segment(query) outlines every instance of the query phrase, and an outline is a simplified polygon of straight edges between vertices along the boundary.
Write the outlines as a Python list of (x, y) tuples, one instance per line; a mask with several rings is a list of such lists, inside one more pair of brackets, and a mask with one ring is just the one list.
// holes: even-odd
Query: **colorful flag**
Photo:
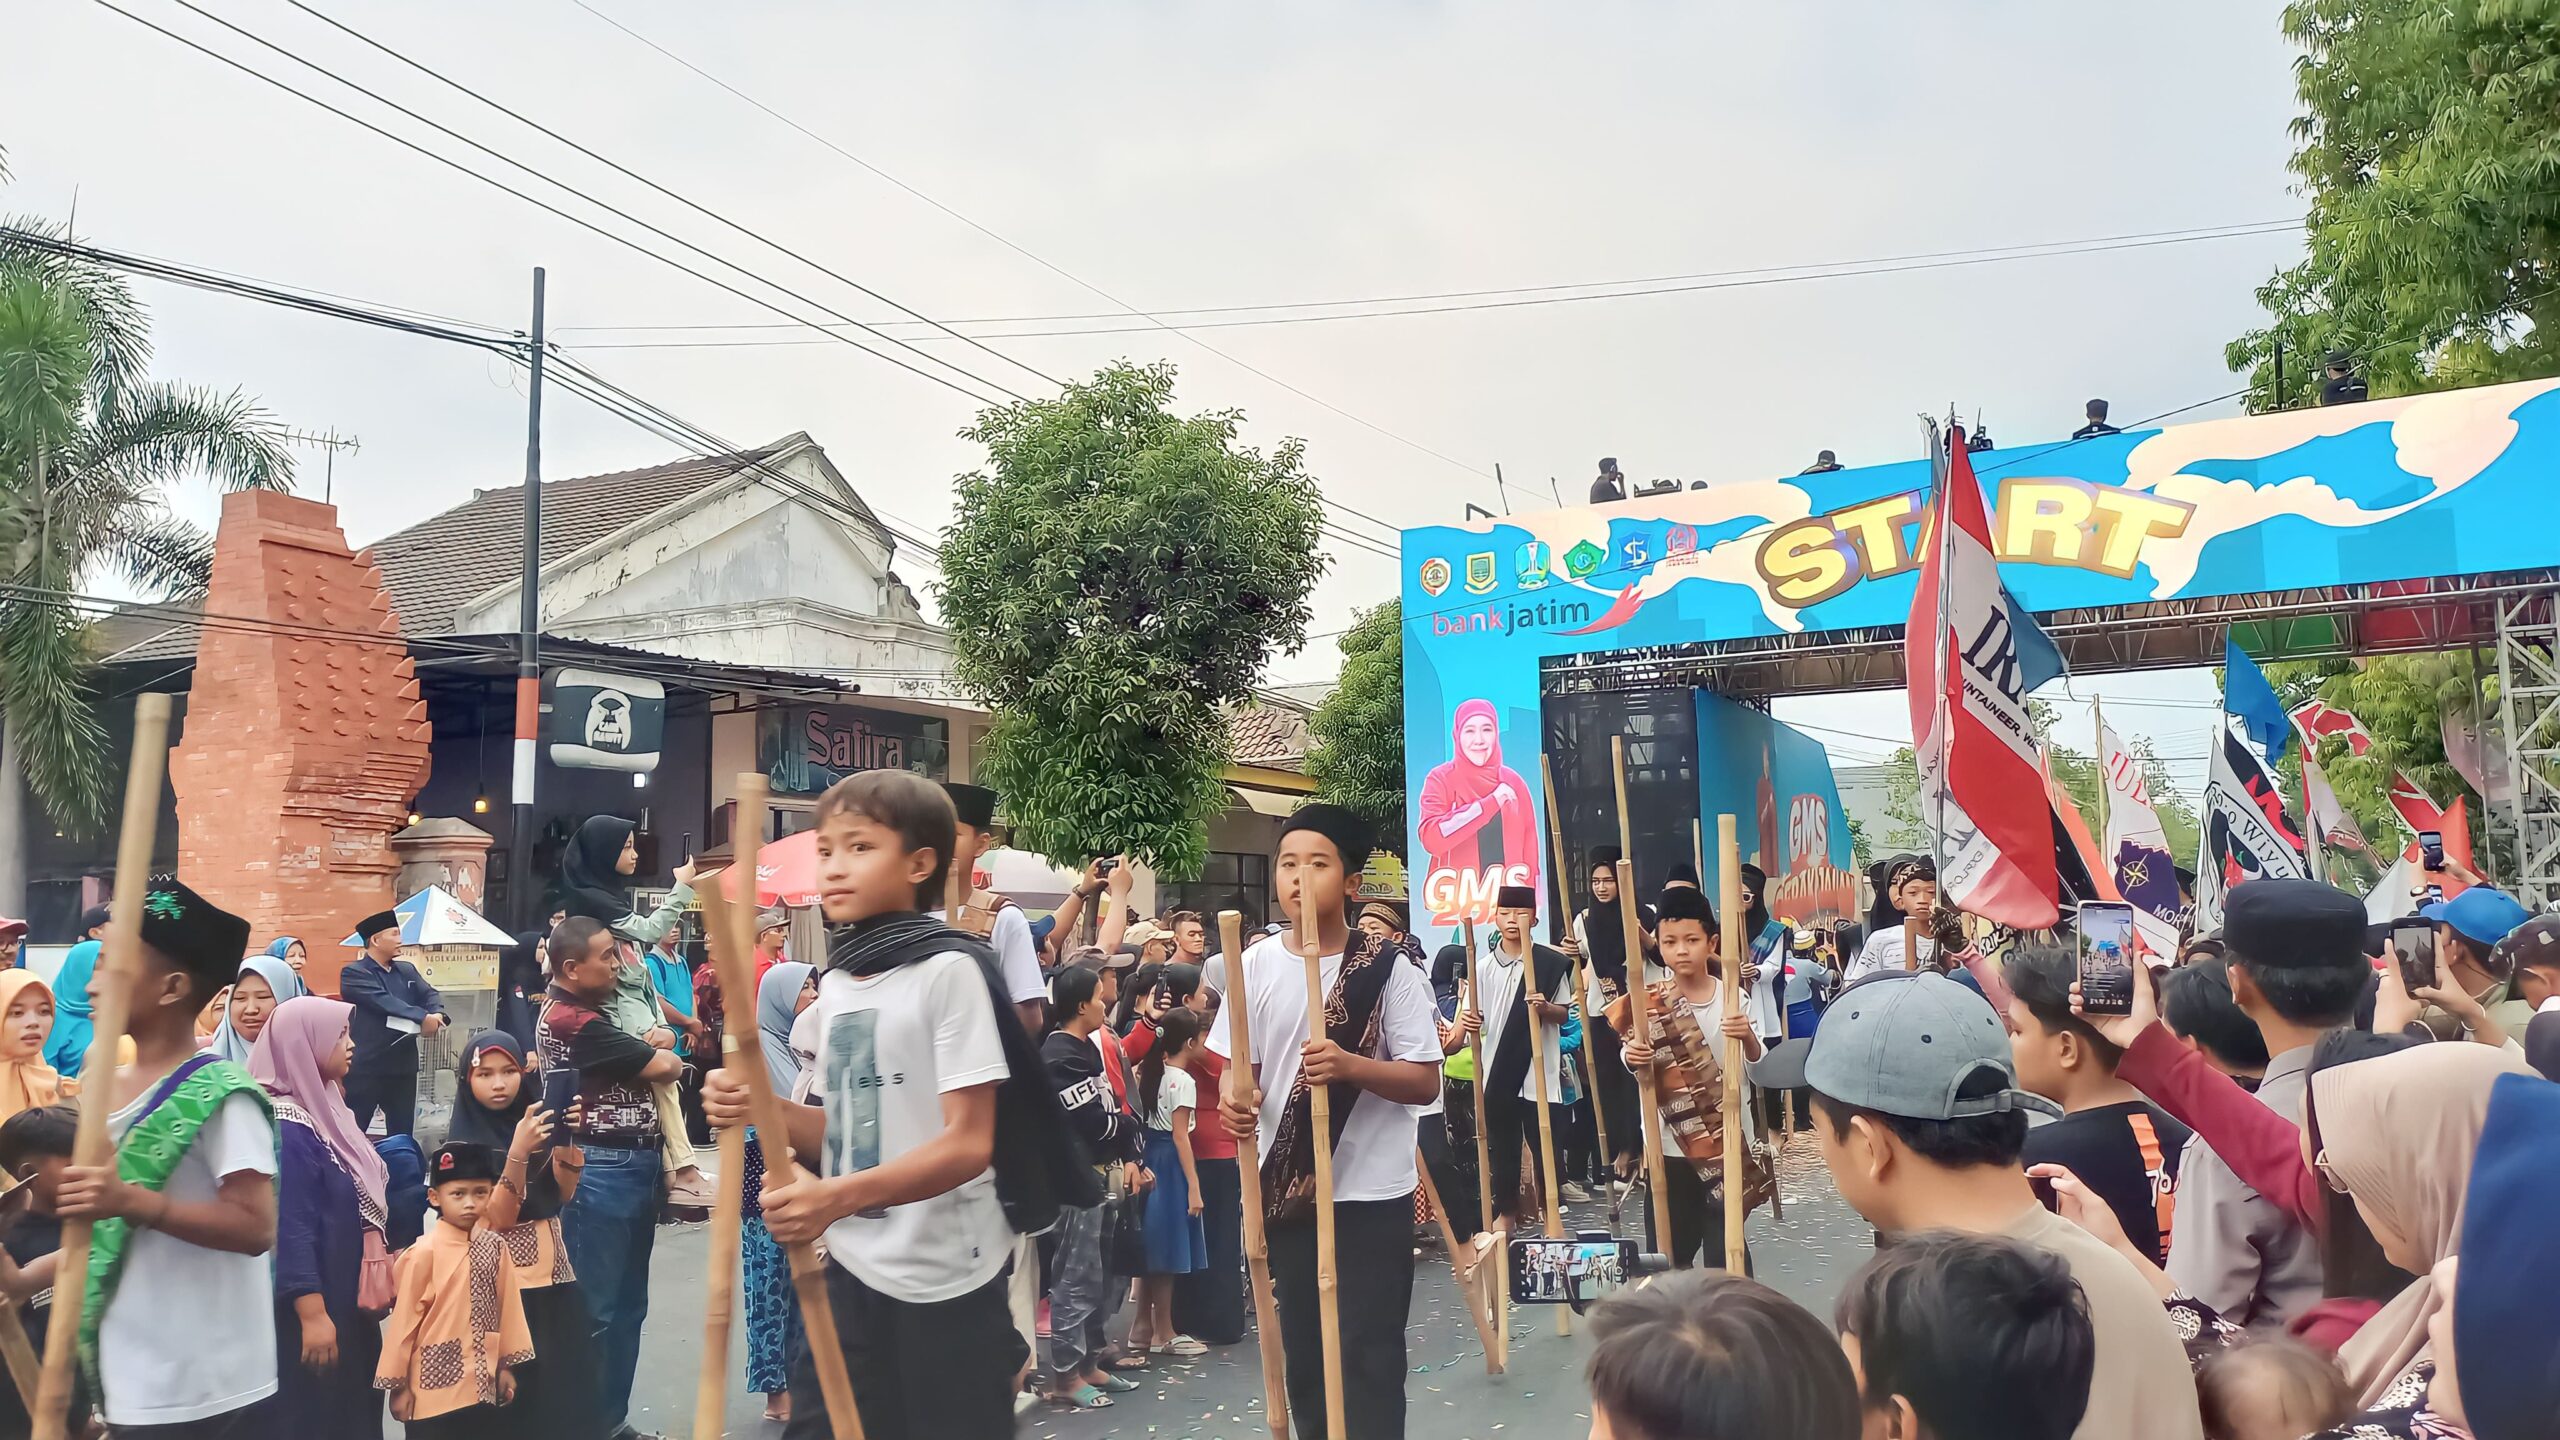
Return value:
[(2226, 636), (2225, 675), (2225, 710), (2241, 721), (2250, 738), (2259, 745), (2269, 765), (2277, 763), (2291, 743), (2292, 729), (2285, 710), (2257, 663)]
[(2337, 798), (2325, 775), (2306, 747), (2303, 766), (2308, 842), (2329, 848), (2371, 854), (2372, 849), (2352, 816)]
[(2219, 730), (2212, 744), (2203, 811), (2194, 921), (2199, 932), (2221, 927), (2224, 901), (2232, 887), (2257, 878), (2305, 878), (2307, 874), (2303, 840), (2273, 779), (2238, 731), (2226, 725)]
[(2040, 760), (2025, 702), (2026, 692), (2062, 671), (2059, 652), (2001, 584), (1979, 482), (1973, 473), (1961, 427), (1953, 427), (1942, 455), (1945, 479), (1923, 533), (1924, 560), (1906, 631), (1906, 669), (1923, 817), (1935, 836), (1942, 897), (1955, 908), (2022, 930), (2050, 929), (2059, 918), (2053, 811), (2044, 798)]
[[(2310, 747), (2331, 736), (2342, 736), (2351, 755), (2364, 756), (2375, 742), (2355, 715), (2314, 698), (2294, 708), (2289, 717)], [(2411, 831), (2435, 830), (2450, 833), (2445, 810), (2434, 802), (2429, 794), (2404, 772), (2395, 772), (2389, 799), (2395, 813)]]
[(2471, 717), (2459, 709), (2448, 709), (2442, 719), (2442, 740), (2448, 763), (2493, 807), (2512, 803), (2514, 780), (2505, 744), (2472, 725)]
[(2142, 758), (2131, 751), (2110, 727), (2100, 724), (2101, 777), (2107, 788), (2105, 833), (2101, 845), (2111, 881), (2124, 900), (2134, 907), (2136, 928), (2146, 946), (2164, 956), (2175, 956), (2178, 934), (2187, 917), (2165, 831), (2151, 802)]

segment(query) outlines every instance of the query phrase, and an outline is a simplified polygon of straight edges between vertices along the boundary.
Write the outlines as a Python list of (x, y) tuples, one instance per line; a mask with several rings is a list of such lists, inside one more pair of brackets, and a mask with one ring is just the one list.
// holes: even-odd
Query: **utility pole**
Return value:
[(533, 272), (528, 425), (523, 503), (519, 619), (519, 658), (515, 698), (515, 731), (511, 775), (512, 818), (508, 840), (510, 913), (515, 917), (512, 929), (531, 928), (538, 891), (531, 870), (540, 687), (539, 632), (539, 565), (541, 486), (541, 407), (545, 357), (544, 270), (537, 266)]

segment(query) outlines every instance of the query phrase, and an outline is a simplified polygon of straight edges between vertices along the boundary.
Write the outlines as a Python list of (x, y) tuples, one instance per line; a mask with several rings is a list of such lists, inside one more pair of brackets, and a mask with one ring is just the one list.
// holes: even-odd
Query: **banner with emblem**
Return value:
[(2144, 946), (2157, 955), (2170, 958), (2177, 953), (2178, 934), (2187, 917), (2165, 831), (2149, 796), (2143, 762), (2110, 727), (2100, 724), (2101, 774), (2108, 791), (2102, 852), (2117, 891), (2134, 908), (2136, 929)]
[(2307, 878), (2308, 868), (2299, 828), (2286, 810), (2282, 794), (2252, 748), (2229, 724), (2218, 727), (2210, 755), (2195, 894), (2194, 924), (2199, 933), (2221, 927), (2224, 900), (2234, 886), (2257, 878)]

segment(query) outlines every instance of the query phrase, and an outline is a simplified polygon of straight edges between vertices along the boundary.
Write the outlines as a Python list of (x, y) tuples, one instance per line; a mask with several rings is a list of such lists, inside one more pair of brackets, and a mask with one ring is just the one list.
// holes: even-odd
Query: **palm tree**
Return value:
[[(209, 577), (212, 537), (165, 509), (163, 487), (202, 477), (226, 490), (289, 487), (293, 466), (279, 427), (247, 397), (150, 380), (147, 317), (120, 276), (0, 231), (0, 914), (24, 913), (23, 800), (28, 790), (66, 827), (95, 825), (111, 788), (85, 617), (70, 601), (85, 585), (110, 576), (155, 599), (200, 599)], [(7, 229), (49, 236), (60, 233), (43, 222), (10, 220)]]

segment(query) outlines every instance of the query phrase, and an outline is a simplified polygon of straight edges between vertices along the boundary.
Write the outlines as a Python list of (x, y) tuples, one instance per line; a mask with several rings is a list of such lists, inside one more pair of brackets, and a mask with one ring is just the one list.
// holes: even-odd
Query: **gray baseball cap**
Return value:
[[(1756, 1083), (1773, 1088), (1808, 1086), (1842, 1103), (1908, 1119), (1943, 1121), (2015, 1111), (2032, 1111), (2058, 1117), (2063, 1111), (2049, 1100), (2018, 1089), (2010, 1041), (2000, 1018), (1979, 993), (1935, 972), (1888, 972), (1865, 978), (1844, 989), (1826, 1011), (1812, 1040), (1780, 1046), (1749, 1070)], [(2003, 1087), (1991, 1093), (1959, 1098), (1959, 1092), (1986, 1067), (1996, 1071)]]

